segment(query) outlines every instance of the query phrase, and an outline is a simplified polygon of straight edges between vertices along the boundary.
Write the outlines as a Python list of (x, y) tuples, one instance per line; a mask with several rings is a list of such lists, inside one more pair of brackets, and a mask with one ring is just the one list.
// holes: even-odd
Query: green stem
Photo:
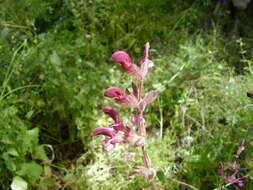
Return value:
[(25, 86), (19, 87), (12, 90), (5, 94), (2, 94), (0, 97), (0, 102), (5, 98), (11, 94), (15, 92), (23, 89), (28, 88), (40, 87), (40, 85), (27, 85)]
[(17, 55), (17, 54), (23, 47), (26, 43), (26, 39), (16, 50), (13, 55), (9, 66), (5, 76), (4, 81), (2, 87), (2, 91), (0, 97), (2, 97), (4, 93), (8, 83), (11, 77), (13, 72), (14, 72), (14, 68), (13, 68), (15, 63), (14, 61)]

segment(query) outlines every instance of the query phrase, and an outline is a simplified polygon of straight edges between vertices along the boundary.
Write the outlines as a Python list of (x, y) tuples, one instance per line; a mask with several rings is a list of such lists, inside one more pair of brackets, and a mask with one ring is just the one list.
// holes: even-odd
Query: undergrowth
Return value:
[[(219, 25), (211, 29), (203, 29), (207, 11), (213, 5), (210, 0), (200, 1), (160, 1), (142, 0), (124, 1), (102, 0), (25, 0), (19, 1), (9, 0), (0, 2), (0, 62), (1, 66), (0, 77), (0, 189), (27, 189), (136, 189), (140, 186), (149, 187), (141, 177), (134, 178), (129, 170), (132, 157), (138, 157), (137, 152), (129, 147), (117, 146), (110, 157), (102, 151), (100, 144), (101, 139), (92, 139), (91, 133), (95, 126), (108, 124), (105, 117), (101, 115), (100, 108), (110, 103), (102, 101), (102, 90), (112, 84), (116, 86), (124, 81), (126, 88), (131, 85), (125, 74), (109, 63), (108, 58), (114, 50), (121, 49), (132, 53), (134, 58), (142, 55), (142, 43), (149, 40), (151, 44), (151, 58), (156, 63), (147, 84), (147, 89), (155, 89), (160, 93), (159, 97), (147, 110), (147, 131), (150, 141), (147, 148), (154, 165), (158, 166), (157, 179), (165, 189), (187, 189), (174, 180), (179, 180), (201, 189), (214, 189), (224, 184), (223, 177), (218, 174), (220, 163), (232, 160), (241, 141), (245, 139), (245, 149), (238, 161), (243, 169), (240, 174), (253, 178), (252, 147), (252, 98), (246, 96), (253, 90), (251, 38), (235, 40), (223, 34)], [(251, 181), (247, 180), (243, 189), (252, 190)], [(126, 119), (127, 111), (121, 110), (125, 123), (131, 122)], [(239, 189), (234, 184), (230, 189)], [(124, 155), (125, 149), (131, 154)]]

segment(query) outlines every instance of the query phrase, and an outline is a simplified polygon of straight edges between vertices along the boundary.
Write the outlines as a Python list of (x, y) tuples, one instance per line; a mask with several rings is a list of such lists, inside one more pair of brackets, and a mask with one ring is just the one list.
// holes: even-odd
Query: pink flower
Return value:
[(104, 140), (104, 149), (108, 151), (111, 151), (114, 147), (116, 143), (125, 142), (125, 136), (118, 135), (117, 132), (120, 131), (127, 132), (127, 128), (122, 124), (118, 113), (117, 112), (117, 111), (110, 107), (105, 107), (101, 109), (103, 110), (102, 111), (107, 114), (113, 119), (115, 123), (106, 128), (102, 127), (97, 128), (92, 132), (93, 134), (93, 136), (102, 135), (110, 137)]
[(133, 74), (134, 75), (138, 77), (141, 77), (140, 69), (133, 63), (130, 57), (126, 52), (122, 51), (118, 51), (114, 53), (113, 52), (111, 59), (111, 61), (119, 63), (121, 65), (122, 69)]
[(118, 143), (126, 141), (124, 140), (126, 139), (122, 136), (120, 135), (116, 135), (112, 138), (108, 138), (104, 140), (105, 144), (104, 145), (104, 149), (107, 151), (111, 151), (114, 147), (115, 144)]
[(126, 127), (122, 124), (118, 113), (113, 108), (109, 107), (106, 107), (102, 108), (102, 111), (110, 116), (110, 117), (116, 122), (108, 127), (112, 128), (117, 131), (126, 131)]
[(139, 78), (139, 79), (144, 80), (149, 68), (153, 67), (154, 63), (150, 60), (149, 59), (149, 47), (150, 49), (149, 43), (146, 43), (145, 45), (144, 54), (144, 58), (140, 60), (141, 65), (140, 68), (132, 62), (131, 58), (130, 57), (126, 52), (122, 51), (118, 51), (112, 54), (111, 60), (120, 64), (123, 70), (124, 70), (131, 73)]
[(120, 89), (116, 87), (113, 87), (109, 88), (105, 91), (104, 96), (112, 98), (119, 102), (130, 105), (131, 106), (136, 107), (138, 105), (138, 101), (136, 97), (132, 95), (127, 95)]
[(117, 131), (121, 131), (125, 132), (126, 131), (126, 127), (121, 123), (115, 123), (109, 126), (110, 127)]
[(104, 96), (112, 98), (116, 100), (117, 101), (124, 103), (126, 100), (126, 94), (120, 89), (116, 87), (113, 87), (109, 88), (105, 91)]
[[(229, 161), (225, 163), (225, 164), (229, 169), (229, 170), (233, 172), (232, 174), (230, 171), (228, 175), (225, 175), (224, 166), (224, 163), (221, 163), (219, 168), (218, 173), (224, 177), (226, 183), (229, 183), (236, 184), (240, 187), (243, 187), (244, 185), (244, 180), (246, 180), (250, 178), (246, 176), (245, 176), (238, 178), (236, 176), (237, 174), (240, 170), (241, 169), (239, 164), (236, 163), (236, 161)], [(244, 145), (245, 141), (243, 140), (240, 144), (237, 151), (236, 157), (237, 159), (240, 155), (245, 149)]]
[(105, 145), (104, 143), (104, 149), (108, 151), (110, 151), (115, 147), (113, 146), (117, 143), (124, 142), (125, 140), (124, 136), (123, 136), (116, 134), (117, 131), (113, 128), (96, 128), (93, 132), (93, 136), (102, 135), (104, 135), (109, 137), (111, 138), (106, 138), (104, 141)]
[(121, 122), (119, 116), (119, 115), (113, 108), (109, 107), (106, 107), (102, 108), (102, 111), (110, 116), (115, 122), (116, 123), (120, 123)]
[(124, 70), (131, 72), (131, 68), (133, 64), (131, 59), (129, 55), (126, 52), (122, 51), (116, 51), (116, 52), (112, 54), (111, 60), (115, 62), (118, 62)]
[(249, 179), (247, 176), (243, 176), (243, 177), (235, 179), (234, 179), (233, 183), (235, 183), (239, 185), (241, 187), (245, 186), (244, 185), (243, 181)]
[(116, 135), (116, 131), (112, 128), (97, 128), (92, 132), (93, 134), (93, 136), (102, 135), (104, 135), (110, 137), (114, 137)]
[(225, 181), (228, 183), (232, 183), (236, 184), (240, 187), (243, 187), (244, 185), (243, 181), (248, 179), (248, 177), (246, 176), (244, 176), (240, 178), (236, 178), (236, 172), (234, 173), (233, 174), (229, 176), (225, 176)]

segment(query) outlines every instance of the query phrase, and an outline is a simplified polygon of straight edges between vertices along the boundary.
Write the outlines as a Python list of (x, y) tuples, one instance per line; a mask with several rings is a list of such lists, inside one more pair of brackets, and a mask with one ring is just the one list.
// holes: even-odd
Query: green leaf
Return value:
[(45, 188), (53, 186), (55, 183), (56, 182), (55, 179), (51, 178), (45, 178), (47, 179), (43, 179), (40, 185), (42, 185), (40, 186)]
[(16, 171), (18, 163), (17, 164), (16, 159), (11, 156), (10, 156), (8, 152), (4, 152), (2, 156), (2, 157), (4, 160), (7, 168), (11, 171)]
[(34, 139), (38, 138), (39, 130), (38, 128), (34, 128), (32, 129), (27, 131), (27, 135), (33, 139)]
[(31, 146), (37, 145), (39, 133), (39, 129), (37, 128), (32, 128), (34, 129), (29, 130), (26, 132), (26, 136), (24, 140), (24, 144), (28, 145), (29, 147), (33, 147)]
[(34, 112), (34, 110), (32, 110), (28, 112), (25, 117), (28, 119), (30, 119), (32, 116)]
[(18, 176), (15, 176), (13, 179), (12, 183), (11, 184), (11, 189), (14, 190), (26, 190), (28, 186), (27, 182), (22, 178)]
[(21, 170), (17, 171), (18, 175), (22, 176), (26, 176), (30, 178), (31, 180), (31, 182), (33, 182), (42, 174), (43, 170), (43, 168), (38, 164), (34, 162), (29, 162), (31, 163), (26, 163), (22, 164), (21, 169)]
[(10, 155), (15, 156), (19, 156), (19, 155), (16, 149), (12, 148), (11, 148), (7, 150), (7, 153)]
[(44, 147), (45, 146), (39, 145), (41, 146), (36, 146), (33, 153), (33, 158), (35, 159), (39, 159), (45, 161), (49, 160), (48, 159), (48, 158), (45, 152)]
[(56, 52), (53, 52), (52, 56), (51, 54), (50, 56), (50, 60), (53, 64), (58, 65), (62, 64), (61, 63), (60, 57), (58, 56)]
[(158, 173), (156, 174), (159, 180), (159, 181), (164, 182), (166, 179), (165, 175), (163, 171), (160, 170), (156, 172)]

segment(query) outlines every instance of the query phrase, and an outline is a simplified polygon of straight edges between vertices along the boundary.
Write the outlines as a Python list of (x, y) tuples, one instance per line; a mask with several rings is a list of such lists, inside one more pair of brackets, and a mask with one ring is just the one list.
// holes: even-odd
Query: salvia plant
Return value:
[(144, 83), (146, 79), (146, 76), (150, 68), (154, 67), (154, 63), (149, 59), (149, 51), (150, 45), (146, 42), (144, 52), (144, 58), (140, 60), (140, 66), (137, 66), (126, 52), (122, 51), (118, 51), (114, 53), (111, 58), (111, 61), (119, 63), (124, 71), (128, 72), (137, 78), (136, 82), (132, 82), (132, 88), (131, 93), (128, 89), (124, 91), (117, 87), (111, 87), (105, 90), (104, 96), (112, 99), (121, 104), (124, 104), (128, 106), (133, 108), (133, 113), (130, 118), (133, 126), (131, 127), (126, 126), (122, 121), (117, 111), (111, 107), (106, 107), (102, 108), (103, 112), (111, 117), (114, 121), (114, 123), (107, 127), (102, 127), (96, 128), (93, 132), (93, 136), (102, 135), (108, 137), (104, 139), (104, 149), (111, 152), (117, 143), (130, 143), (139, 148), (142, 153), (142, 157), (143, 165), (139, 166), (133, 167), (133, 174), (140, 175), (150, 181), (153, 179), (156, 174), (156, 170), (152, 166), (151, 161), (148, 155), (145, 144), (146, 144), (146, 131), (144, 114), (146, 106), (150, 103), (156, 99), (157, 93), (154, 89), (144, 95)]
[[(219, 174), (224, 177), (224, 182), (227, 183), (226, 185), (217, 189), (218, 190), (220, 190), (231, 185), (235, 184), (239, 186), (239, 187), (243, 187), (244, 185), (244, 181), (250, 178), (247, 176), (238, 177), (238, 174), (241, 169), (240, 165), (235, 161), (237, 160), (232, 160), (234, 161), (229, 161), (220, 163), (220, 167), (218, 171)], [(245, 145), (244, 147), (245, 140), (244, 140), (239, 144), (238, 148), (235, 158), (238, 159), (241, 153), (245, 150)]]

